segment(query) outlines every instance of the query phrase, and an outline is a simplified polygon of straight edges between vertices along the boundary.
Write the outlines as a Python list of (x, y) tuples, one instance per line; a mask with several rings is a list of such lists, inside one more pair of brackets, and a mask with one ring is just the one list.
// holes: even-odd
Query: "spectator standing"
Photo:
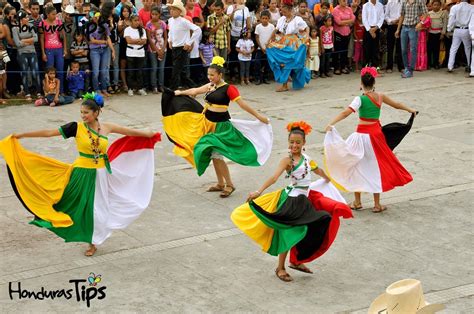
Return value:
[(230, 20), (228, 16), (224, 14), (224, 7), (223, 3), (219, 0), (214, 5), (214, 12), (207, 19), (207, 25), (210, 32), (210, 37), (215, 46), (216, 51), (216, 55), (221, 57), (227, 60), (227, 57), (230, 52), (231, 37), (230, 33), (231, 27)]
[(363, 5), (362, 12), (362, 18), (364, 27), (366, 31), (364, 37), (364, 54), (366, 64), (374, 67), (379, 67), (379, 56), (380, 34), (380, 30), (383, 24), (384, 20), (384, 8), (382, 4), (376, 0), (370, 0)]
[(130, 17), (132, 13), (132, 9), (131, 6), (125, 5), (121, 9), (118, 25), (119, 45), (119, 56), (120, 70), (120, 74), (122, 85), (123, 90), (128, 92), (128, 88), (126, 76), (127, 61), (126, 56), (127, 43), (123, 35), (124, 30), (131, 25)]
[(401, 51), (401, 46), (400, 39), (395, 37), (395, 35), (399, 22), (402, 3), (402, 0), (389, 0), (385, 8), (385, 19), (387, 27), (387, 65), (386, 70), (388, 74), (393, 72), (394, 57), (396, 59), (399, 72), (403, 70), (403, 63)]
[(202, 61), (203, 69), (203, 76), (204, 78), (202, 82), (199, 83), (204, 84), (210, 81), (207, 78), (207, 71), (209, 67), (211, 64), (212, 60), (215, 55), (215, 47), (211, 40), (210, 39), (210, 34), (208, 31), (204, 31), (202, 37), (201, 42), (199, 46), (199, 54)]
[(332, 16), (328, 14), (324, 19), (324, 25), (320, 29), (321, 38), (322, 42), (323, 50), (321, 55), (320, 76), (321, 78), (333, 76), (329, 73), (330, 69), (330, 64), (331, 56), (334, 50), (334, 33), (332, 23)]
[(472, 7), (471, 9), (471, 15), (469, 25), (469, 31), (471, 39), (472, 47), (473, 47), (471, 51), (471, 67), (469, 76), (470, 78), (474, 78), (474, 10)]
[(428, 12), (431, 20), (431, 26), (429, 30), (428, 39), (428, 65), (432, 68), (439, 69), (440, 65), (439, 61), (440, 49), (440, 45), (441, 41), (444, 37), (444, 33), (443, 26), (446, 23), (447, 17), (446, 11), (441, 10), (441, 0), (432, 0), (432, 10)]
[(75, 99), (82, 98), (85, 90), (85, 82), (87, 77), (89, 73), (89, 70), (84, 71), (80, 70), (80, 64), (76, 61), (72, 61), (71, 66), (66, 78), (68, 82), (68, 88), (70, 96), (74, 97)]
[[(148, 49), (149, 53), (148, 56), (151, 67), (151, 71), (150, 75), (151, 79), (151, 84), (153, 93), (163, 92), (164, 82), (164, 71), (166, 59), (166, 50), (167, 37), (166, 24), (160, 19), (161, 15), (161, 11), (159, 7), (155, 6), (151, 10), (151, 19), (146, 26), (146, 30), (148, 41)], [(157, 82), (157, 71), (158, 73), (158, 85)]]
[(236, 46), (237, 42), (247, 31), (251, 29), (251, 24), (250, 13), (248, 9), (244, 4), (244, 0), (236, 0), (236, 3), (232, 5), (227, 8), (227, 14), (230, 18), (231, 22), (231, 29), (230, 33), (231, 37), (231, 51), (229, 55), (229, 62), (228, 64), (231, 77), (238, 76), (238, 60)]
[[(13, 38), (18, 50), (18, 61), (22, 72), (21, 74), (26, 101), (32, 101), (31, 92), (37, 93), (37, 97), (41, 97), (41, 86), (38, 66), (38, 62), (34, 45), (34, 43), (38, 41), (38, 37), (28, 20), (27, 12), (22, 10), (18, 14), (18, 18), (20, 23), (18, 27), (13, 28)], [(34, 84), (34, 89), (30, 88), (28, 76), (31, 75), (33, 86)]]
[(347, 67), (347, 54), (350, 40), (351, 32), (351, 27), (355, 21), (355, 17), (351, 7), (347, 7), (347, 0), (338, 0), (339, 5), (333, 10), (334, 30), (334, 37), (335, 39), (334, 44), (335, 52), (333, 61), (334, 65), (334, 74), (339, 75), (342, 73), (347, 74), (351, 73)]
[(144, 67), (146, 55), (145, 53), (145, 49), (147, 41), (147, 35), (140, 23), (139, 17), (135, 15), (132, 15), (131, 20), (131, 26), (127, 27), (124, 32), (124, 37), (127, 42), (126, 57), (127, 55), (127, 66), (128, 72), (127, 79), (129, 88), (128, 93), (129, 97), (134, 95), (134, 89), (138, 91), (139, 95), (146, 96), (147, 94), (144, 88), (142, 69)]
[(143, 26), (144, 28), (151, 19), (151, 8), (153, 4), (153, 0), (142, 0), (143, 6), (138, 12), (138, 16), (139, 16), (142, 27)]
[(302, 0), (298, 5), (298, 10), (296, 14), (296, 16), (299, 16), (307, 23), (308, 27), (312, 28), (316, 26), (315, 21), (313, 15), (309, 9), (308, 7), (308, 3), (304, 0)]
[(271, 17), (269, 22), (275, 26), (276, 26), (277, 23), (281, 16), (280, 11), (277, 4), (277, 0), (271, 0), (269, 5), (268, 12), (269, 10)]
[[(421, 16), (427, 16), (428, 11), (424, 0), (407, 0), (402, 3), (402, 5), (399, 22), (395, 36), (396, 38), (400, 37), (401, 41), (402, 57), (405, 68), (402, 74), (402, 78), (409, 78), (413, 76), (413, 72), (415, 68), (417, 57), (418, 33), (422, 26), (420, 19)], [(408, 46), (410, 49), (410, 54), (411, 58), (410, 63), (408, 57)]]
[(256, 57), (256, 67), (258, 72), (256, 85), (265, 84), (271, 84), (267, 81), (269, 70), (269, 66), (267, 58), (266, 49), (269, 42), (275, 29), (274, 25), (270, 23), (271, 16), (268, 10), (261, 13), (260, 20), (261, 23), (257, 25), (255, 31), (257, 47)]
[(464, 45), (464, 49), (467, 61), (469, 67), (469, 57), (471, 54), (471, 47), (469, 31), (469, 24), (471, 16), (472, 10), (472, 5), (466, 2), (468, 0), (461, 0), (461, 2), (453, 6), (450, 11), (449, 16), (447, 30), (452, 32), (454, 29), (452, 44), (450, 49), (448, 65), (448, 73), (453, 71), (456, 55), (461, 43)]
[(241, 85), (245, 84), (249, 86), (250, 67), (252, 56), (254, 49), (254, 44), (251, 38), (251, 33), (249, 30), (247, 33), (243, 34), (241, 39), (239, 39), (236, 45), (236, 49), (238, 53), (239, 64), (240, 66), (240, 71)]
[(169, 28), (168, 41), (172, 51), (172, 55), (173, 67), (170, 88), (175, 90), (184, 85), (191, 87), (195, 87), (194, 83), (188, 75), (185, 67), (189, 65), (189, 54), (192, 48), (192, 44), (201, 34), (201, 29), (183, 17), (186, 13), (186, 10), (180, 0), (176, 0), (170, 5), (169, 5), (171, 16), (168, 22)]
[(90, 21), (86, 29), (86, 35), (89, 41), (90, 57), (92, 68), (92, 81), (93, 91), (100, 93), (104, 96), (109, 97), (110, 95), (107, 91), (109, 84), (109, 73), (108, 75), (111, 55), (114, 60), (115, 56), (115, 52), (110, 38), (110, 29), (107, 21), (100, 18), (100, 13), (92, 11), (88, 14), (91, 16)]
[(18, 22), (16, 16), (17, 10), (13, 7), (9, 5), (4, 7), (4, 27), (6, 43), (7, 53), (10, 59), (10, 62), (8, 62), (8, 70), (6, 73), (6, 81), (4, 84), (4, 94), (5, 98), (10, 98), (10, 94), (21, 96), (21, 85), (17, 82), (21, 82), (20, 67), (18, 63), (18, 51), (13, 39), (12, 33), (13, 29), (18, 27)]
[(129, 6), (132, 10), (131, 14), (132, 13), (134, 15), (138, 15), (138, 11), (134, 5), (128, 0), (121, 0), (119, 4), (115, 7), (115, 14), (120, 15), (121, 11), (123, 6)]
[(319, 13), (316, 15), (315, 16), (315, 22), (317, 27), (319, 28), (324, 25), (324, 21), (326, 16), (330, 15), (329, 10), (329, 5), (327, 2), (323, 2), (321, 5)]
[[(72, 56), (73, 60), (79, 64), (79, 70), (85, 72), (90, 70), (89, 59), (89, 46), (81, 29), (78, 29), (74, 35), (74, 39), (71, 45), (70, 52)], [(88, 92), (89, 90), (90, 80), (88, 75), (85, 79), (84, 91)]]

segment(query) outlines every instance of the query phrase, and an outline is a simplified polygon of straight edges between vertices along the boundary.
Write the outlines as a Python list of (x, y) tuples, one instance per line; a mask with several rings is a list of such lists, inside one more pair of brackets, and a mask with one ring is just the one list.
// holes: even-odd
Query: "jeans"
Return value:
[[(403, 62), (406, 70), (412, 72), (414, 71), (417, 59), (418, 34), (415, 27), (411, 27), (403, 26), (401, 32), (401, 46)], [(410, 60), (410, 64), (408, 64), (408, 43), (410, 46), (410, 54), (411, 58)]]
[(73, 90), (69, 91), (70, 96), (75, 98), (76, 99), (82, 98), (82, 97), (84, 93), (84, 91), (83, 90), (71, 91)]
[(145, 63), (145, 57), (127, 57), (127, 69), (128, 71), (127, 76), (127, 80), (129, 89), (136, 89), (138, 90), (144, 88), (143, 81), (143, 76), (142, 69)]
[[(92, 68), (92, 80), (93, 90), (97, 92), (101, 90), (106, 91), (109, 85), (109, 77), (108, 72), (110, 61), (110, 49), (107, 47), (96, 48), (90, 49), (90, 57)], [(100, 86), (99, 83), (99, 74), (100, 76)]]
[(60, 92), (63, 93), (64, 91), (64, 49), (62, 48), (56, 48), (52, 49), (45, 49), (45, 53), (47, 57), (46, 68), (46, 69), (50, 67), (54, 66), (56, 70), (58, 79), (60, 80)]
[(324, 49), (324, 51), (321, 55), (320, 74), (328, 74), (330, 69), (330, 63), (332, 51), (332, 49)]
[(31, 73), (32, 83), (33, 83), (37, 93), (41, 92), (41, 83), (39, 73), (38, 62), (37, 58), (36, 53), (19, 53), (18, 56), (18, 62), (20, 66), (22, 73), (22, 82), (24, 90), (26, 95), (31, 94), (28, 77), (28, 73)]
[[(151, 76), (151, 80), (150, 78), (152, 88), (157, 88), (158, 86), (163, 87), (164, 87), (164, 72), (166, 60), (166, 53), (164, 54), (163, 59), (161, 61), (157, 59), (157, 55), (154, 53), (149, 53), (148, 56), (151, 68), (150, 74)], [(158, 73), (158, 85), (157, 82), (157, 71)]]
[(120, 60), (119, 55), (119, 44), (118, 42), (114, 44), (113, 45), (115, 53), (115, 58), (113, 61), (111, 57), (109, 67), (110, 69), (110, 64), (112, 65), (113, 69), (112, 85), (118, 85), (119, 81), (119, 76), (120, 72), (119, 63)]
[[(72, 96), (64, 95), (66, 96), (59, 95), (58, 97), (59, 99), (59, 103), (56, 103), (56, 105), (64, 105), (69, 104), (74, 102), (75, 98)], [(45, 97), (48, 103), (49, 104), (53, 102), (54, 100), (55, 94), (47, 94), (46, 97)]]
[(240, 76), (242, 80), (245, 78), (249, 78), (250, 67), (251, 61), (245, 61), (239, 60), (240, 68)]

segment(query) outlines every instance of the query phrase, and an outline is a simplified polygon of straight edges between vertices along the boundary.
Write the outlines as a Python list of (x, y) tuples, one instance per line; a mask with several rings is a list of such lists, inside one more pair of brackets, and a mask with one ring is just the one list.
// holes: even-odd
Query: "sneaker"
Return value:
[(26, 96), (25, 94), (25, 100), (28, 101), (32, 101), (32, 99), (31, 94), (27, 94)]
[(409, 78), (413, 77), (413, 73), (407, 70), (406, 70), (402, 73), (401, 77), (404, 78)]
[(153, 88), (152, 94), (153, 93), (154, 94), (158, 94), (159, 93), (158, 88)]
[(128, 92), (128, 96), (134, 96), (134, 93), (132, 89), (129, 89)]
[(141, 88), (143, 89), (141, 89), (137, 92), (142, 96), (146, 96), (147, 94), (145, 90), (146, 89)]

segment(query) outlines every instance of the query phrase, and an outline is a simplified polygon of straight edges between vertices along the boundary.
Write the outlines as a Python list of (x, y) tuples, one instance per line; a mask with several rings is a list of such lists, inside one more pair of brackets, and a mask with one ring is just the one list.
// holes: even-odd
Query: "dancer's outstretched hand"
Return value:
[(18, 139), (22, 138), (21, 134), (13, 133), (12, 136), (12, 138), (14, 138)]
[(332, 125), (327, 125), (325, 129), (326, 133), (327, 132), (333, 131), (332, 130), (334, 126)]
[(251, 192), (248, 197), (247, 200), (247, 202), (249, 202), (254, 199), (260, 196), (261, 192), (260, 194), (257, 190), (256, 192)]

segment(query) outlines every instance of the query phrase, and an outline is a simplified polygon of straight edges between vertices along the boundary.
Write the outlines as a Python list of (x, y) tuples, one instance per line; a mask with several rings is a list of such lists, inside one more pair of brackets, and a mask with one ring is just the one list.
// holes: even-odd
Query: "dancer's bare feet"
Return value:
[(94, 255), (97, 249), (95, 245), (91, 244), (90, 244), (88, 249), (85, 253), (85, 257), (86, 256), (90, 257)]

